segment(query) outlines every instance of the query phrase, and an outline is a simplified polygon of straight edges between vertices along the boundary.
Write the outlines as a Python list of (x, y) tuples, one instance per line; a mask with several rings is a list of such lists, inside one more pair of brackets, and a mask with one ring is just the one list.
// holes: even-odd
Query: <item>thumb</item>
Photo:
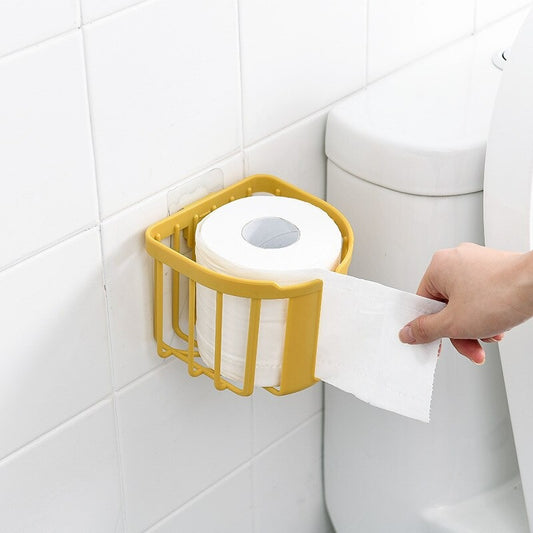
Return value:
[(444, 322), (443, 310), (438, 313), (425, 315), (421, 315), (403, 327), (399, 334), (399, 338), (401, 342), (409, 344), (422, 344), (431, 342), (440, 338), (443, 336), (443, 320)]

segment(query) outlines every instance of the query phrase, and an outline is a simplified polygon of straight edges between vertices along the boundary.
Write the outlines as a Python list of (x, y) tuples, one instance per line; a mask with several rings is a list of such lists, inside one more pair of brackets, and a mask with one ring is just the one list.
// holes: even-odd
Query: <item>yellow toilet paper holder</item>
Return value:
[[(200, 220), (217, 208), (239, 198), (250, 196), (255, 193), (267, 193), (299, 199), (311, 203), (327, 212), (339, 228), (343, 237), (343, 244), (340, 263), (335, 271), (346, 274), (351, 260), (354, 239), (350, 224), (340, 212), (328, 203), (274, 176), (258, 173), (197, 201), (168, 217), (150, 226), (146, 231), (145, 238), (146, 250), (154, 259), (154, 335), (159, 356), (165, 358), (172, 355), (187, 363), (189, 374), (194, 377), (204, 374), (214, 380), (215, 387), (219, 390), (228, 389), (239, 395), (247, 396), (253, 392), (261, 307), (262, 299), (288, 299), (288, 305), (283, 355), (279, 388), (264, 387), (274, 395), (284, 395), (307, 388), (318, 381), (314, 376), (322, 291), (322, 280), (316, 280), (281, 287), (274, 282), (243, 279), (218, 273), (198, 264), (194, 260), (195, 231)], [(247, 298), (251, 300), (248, 331), (245, 370), (242, 388), (221, 376), (222, 319), (223, 294)], [(194, 337), (196, 314), (196, 287), (198, 283), (216, 291), (215, 350), (214, 369), (202, 364)], [(171, 303), (172, 327), (175, 334), (185, 342), (187, 347), (183, 349), (172, 347), (163, 340), (164, 296), (164, 264), (171, 268)], [(179, 318), (180, 280), (182, 276), (188, 278), (188, 332), (182, 331)], [(192, 250), (192, 259), (186, 256), (182, 250), (184, 243)]]

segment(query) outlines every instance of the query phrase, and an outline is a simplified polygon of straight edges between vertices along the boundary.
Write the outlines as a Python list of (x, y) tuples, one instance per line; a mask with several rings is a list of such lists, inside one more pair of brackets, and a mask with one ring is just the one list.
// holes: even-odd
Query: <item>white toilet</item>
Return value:
[[(525, 16), (520, 14), (417, 62), (381, 80), (337, 105), (329, 115), (326, 139), (328, 162), (327, 199), (345, 213), (355, 231), (355, 252), (350, 274), (414, 292), (434, 250), (470, 241), (504, 249), (527, 250), (532, 248), (531, 182), (533, 178), (533, 13), (529, 16), (512, 48), (503, 76), (491, 61), (494, 52), (505, 50), (512, 43)], [(533, 525), (533, 356), (529, 353), (533, 327), (530, 322), (509, 333), (500, 347), (502, 363), (496, 346), (487, 346), (487, 363), (479, 368), (461, 356), (445, 341), (437, 368), (432, 406), (432, 421), (428, 425), (372, 407), (332, 387), (326, 387), (324, 451), (324, 471), (327, 508), (337, 533), (396, 533), (441, 532), (520, 533), (529, 531), (526, 509)]]

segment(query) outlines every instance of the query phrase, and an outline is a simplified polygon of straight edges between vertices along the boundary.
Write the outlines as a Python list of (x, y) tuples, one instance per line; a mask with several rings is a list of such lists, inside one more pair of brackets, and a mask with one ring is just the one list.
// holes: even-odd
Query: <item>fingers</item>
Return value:
[[(401, 342), (409, 344), (421, 344), (434, 341), (442, 337), (446, 337), (446, 308), (442, 311), (435, 314), (420, 316), (406, 325), (399, 333), (399, 337)], [(484, 363), (485, 359), (485, 352), (479, 341), (475, 339), (450, 339), (453, 345), (459, 353), (463, 355), (473, 362), (479, 365)], [(480, 339), (486, 343), (498, 342), (503, 339), (504, 335), (503, 333)]]
[(489, 343), (498, 342), (502, 340), (504, 338), (504, 334), (503, 333), (501, 334), (495, 335), (491, 337), (480, 339), (484, 342)]
[[(409, 344), (418, 344), (432, 341), (439, 337), (433, 338), (432, 334), (428, 333), (428, 329), (420, 329), (420, 318), (431, 317), (435, 315), (426, 315), (417, 319), (404, 327), (399, 333), (399, 337), (402, 342)], [(485, 360), (485, 352), (478, 340), (470, 339), (450, 339), (453, 345), (459, 353), (463, 355), (473, 362), (479, 365), (483, 364)], [(432, 321), (422, 320), (423, 328), (427, 327), (427, 323)], [(498, 342), (495, 340), (489, 340), (486, 342)], [(499, 335), (490, 339), (494, 339), (502, 336)], [(441, 347), (439, 345), (439, 356)]]
[[(480, 365), (485, 362), (485, 352), (483, 348), (477, 340), (467, 339), (449, 339), (458, 352), (466, 357), (476, 364)], [(498, 342), (504, 338), (504, 334), (499, 334), (488, 338), (481, 339), (482, 341), (487, 343)]]
[(485, 352), (478, 340), (468, 339), (450, 339), (452, 344), (458, 352), (466, 357), (473, 362), (479, 365), (483, 364), (485, 361)]
[(402, 342), (409, 344), (421, 344), (431, 342), (444, 336), (443, 324), (445, 316), (445, 309), (438, 313), (420, 316), (406, 325), (399, 333), (399, 337)]

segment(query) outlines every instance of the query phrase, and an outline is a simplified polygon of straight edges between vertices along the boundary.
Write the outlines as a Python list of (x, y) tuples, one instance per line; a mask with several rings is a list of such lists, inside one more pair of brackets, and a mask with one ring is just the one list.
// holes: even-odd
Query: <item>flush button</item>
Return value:
[(503, 70), (505, 63), (508, 59), (510, 51), (510, 49), (506, 49), (502, 50), (498, 50), (492, 57), (492, 61), (493, 63), (498, 69)]

